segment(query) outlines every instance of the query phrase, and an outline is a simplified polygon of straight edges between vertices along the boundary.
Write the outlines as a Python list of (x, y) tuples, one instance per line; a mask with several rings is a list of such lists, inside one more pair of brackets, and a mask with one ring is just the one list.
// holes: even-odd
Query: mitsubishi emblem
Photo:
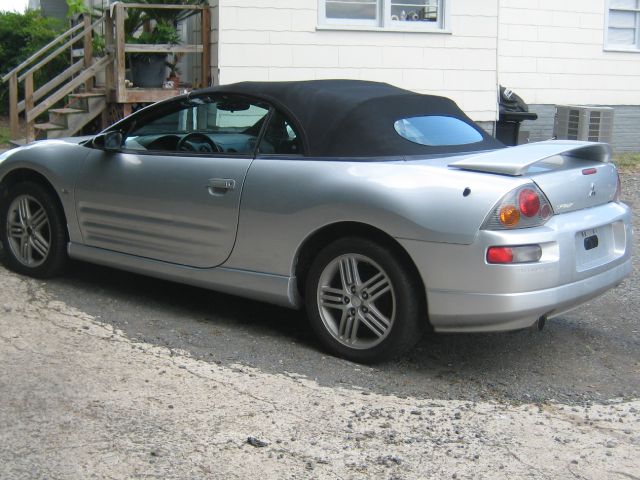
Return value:
[(591, 183), (590, 186), (589, 197), (592, 197), (596, 195), (596, 192), (595, 183)]

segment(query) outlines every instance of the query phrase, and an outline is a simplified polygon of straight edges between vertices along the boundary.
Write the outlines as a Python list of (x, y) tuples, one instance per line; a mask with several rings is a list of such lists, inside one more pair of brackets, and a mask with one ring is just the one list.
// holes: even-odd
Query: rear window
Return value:
[(420, 116), (397, 120), (394, 125), (396, 132), (402, 137), (412, 142), (423, 145), (430, 146), (442, 146), (465, 145), (479, 142), (483, 140), (482, 135), (472, 126), (456, 118), (443, 116)]

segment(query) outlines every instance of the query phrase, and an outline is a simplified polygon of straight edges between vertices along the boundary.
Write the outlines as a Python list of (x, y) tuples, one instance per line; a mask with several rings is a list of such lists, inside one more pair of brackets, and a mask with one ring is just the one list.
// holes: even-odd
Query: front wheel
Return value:
[(404, 353), (420, 339), (426, 320), (418, 282), (397, 255), (381, 245), (363, 238), (349, 237), (334, 242), (321, 251), (311, 266), (307, 279), (305, 294), (306, 305), (311, 325), (323, 345), (332, 353), (356, 362), (368, 363), (386, 360)]
[(11, 187), (7, 195), (0, 203), (0, 233), (7, 264), (13, 270), (23, 274), (41, 278), (51, 277), (59, 273), (65, 265), (67, 259), (66, 248), (66, 234), (64, 216), (53, 195), (40, 185), (32, 182), (23, 182)]

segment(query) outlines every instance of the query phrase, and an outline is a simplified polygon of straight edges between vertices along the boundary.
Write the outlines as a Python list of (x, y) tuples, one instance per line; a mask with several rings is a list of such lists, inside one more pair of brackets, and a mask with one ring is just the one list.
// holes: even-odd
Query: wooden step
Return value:
[(20, 138), (18, 139), (10, 140), (9, 143), (10, 144), (12, 148), (20, 147), (26, 145), (27, 143), (25, 138)]
[[(68, 128), (70, 124), (74, 122), (75, 118), (69, 118), (72, 116), (76, 116), (87, 113), (87, 110), (80, 108), (74, 108), (67, 107), (63, 108), (50, 109), (48, 112), (48, 122), (53, 124), (57, 124), (64, 128)], [(79, 100), (77, 103), (81, 103)]]
[(42, 131), (61, 130), (64, 130), (64, 127), (60, 125), (48, 122), (44, 123), (36, 124), (35, 123), (34, 128)]
[(73, 93), (69, 94), (69, 97), (80, 98), (87, 98), (100, 97), (105, 96), (105, 92), (95, 91), (93, 92), (87, 92)]
[(86, 111), (84, 110), (72, 108), (57, 108), (53, 109), (50, 109), (48, 112), (61, 115), (75, 114), (80, 113), (85, 113)]

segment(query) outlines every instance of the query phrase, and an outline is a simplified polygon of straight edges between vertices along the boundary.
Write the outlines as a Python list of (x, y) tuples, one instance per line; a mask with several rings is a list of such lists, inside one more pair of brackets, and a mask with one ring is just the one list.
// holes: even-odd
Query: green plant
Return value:
[(106, 41), (104, 35), (94, 32), (92, 39), (92, 47), (94, 56), (102, 56), (105, 54), (106, 46)]
[[(24, 13), (0, 12), (0, 64), (3, 74), (10, 71), (39, 49), (51, 41), (64, 31), (64, 24), (58, 20), (42, 17), (39, 11), (28, 10)], [(36, 88), (55, 76), (67, 66), (68, 60), (65, 55), (61, 55), (49, 63), (35, 74), (34, 81)], [(8, 82), (0, 84), (0, 112), (5, 114), (8, 110)], [(19, 87), (22, 89), (22, 82)]]
[(169, 77), (173, 77), (181, 75), (181, 71), (180, 70), (177, 66), (181, 59), (184, 54), (182, 53), (174, 53), (171, 60), (165, 62), (167, 67), (170, 69), (169, 76)]
[(85, 4), (84, 0), (66, 0), (67, 8), (67, 17), (72, 18), (78, 15), (82, 15), (90, 12), (89, 8)]
[[(125, 34), (128, 43), (169, 44), (177, 44), (179, 40), (176, 27), (179, 22), (198, 12), (188, 9), (182, 10), (178, 9), (128, 8), (125, 23)], [(208, 0), (124, 0), (123, 3), (152, 4), (189, 5), (206, 5)]]
[[(164, 23), (156, 23), (154, 27), (148, 31), (143, 31), (137, 36), (132, 36), (127, 39), (127, 43), (144, 44), (164, 44), (175, 45), (179, 43), (180, 39), (176, 29), (171, 25)], [(167, 53), (132, 53), (130, 57), (145, 62), (150, 62), (152, 58), (160, 56), (166, 59)]]
[(67, 8), (67, 18), (75, 18), (81, 15), (90, 14), (90, 15), (98, 17), (102, 15), (105, 9), (98, 7), (87, 7), (84, 0), (66, 0)]

